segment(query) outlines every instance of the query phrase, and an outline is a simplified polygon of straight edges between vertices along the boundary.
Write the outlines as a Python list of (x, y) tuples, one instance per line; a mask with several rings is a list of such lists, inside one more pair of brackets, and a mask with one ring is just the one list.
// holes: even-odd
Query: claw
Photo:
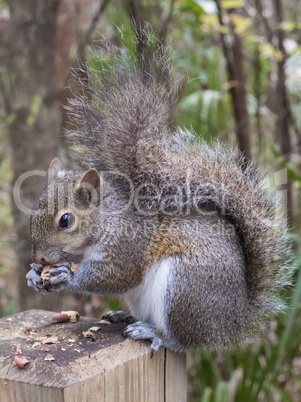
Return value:
[(55, 268), (50, 269), (50, 274), (54, 276), (59, 274), (64, 273), (68, 275), (70, 274), (70, 270), (66, 267), (64, 266), (60, 266), (57, 264), (56, 263)]
[(38, 291), (40, 294), (43, 289), (42, 283), (40, 275), (40, 269), (38, 265), (36, 264), (31, 264), (32, 268), (27, 274), (26, 277), (28, 280), (27, 282), (28, 286), (32, 287), (37, 291)]
[(161, 338), (157, 337), (156, 339), (155, 337), (151, 345), (151, 351), (150, 358), (152, 358), (155, 352), (157, 352), (162, 344), (162, 342)]
[(39, 264), (33, 263), (31, 264), (30, 265), (31, 269), (32, 269), (37, 272), (41, 273), (44, 267), (42, 264)]
[(68, 262), (61, 262), (63, 263), (58, 263), (54, 265), (55, 268), (59, 268), (64, 267), (70, 270), (71, 268), (71, 264)]
[(103, 319), (108, 321), (112, 323), (122, 323), (131, 324), (135, 322), (136, 320), (133, 316), (129, 315), (123, 311), (109, 311), (103, 315), (102, 318)]
[(163, 345), (163, 341), (156, 331), (155, 327), (150, 324), (140, 321), (139, 321), (126, 327), (123, 333), (123, 337), (128, 337), (134, 340), (147, 340), (151, 342), (151, 359), (154, 353)]

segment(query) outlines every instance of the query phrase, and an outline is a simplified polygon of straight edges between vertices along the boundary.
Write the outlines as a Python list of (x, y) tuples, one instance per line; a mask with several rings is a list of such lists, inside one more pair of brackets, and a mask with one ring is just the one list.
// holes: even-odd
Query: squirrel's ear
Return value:
[(52, 181), (54, 179), (58, 178), (59, 174), (59, 172), (63, 171), (64, 169), (62, 162), (57, 158), (54, 158), (51, 162), (49, 166), (49, 173), (50, 181)]
[(100, 178), (99, 174), (96, 169), (90, 169), (89, 171), (85, 172), (85, 173), (81, 179), (78, 186), (78, 190), (85, 199), (90, 203), (98, 203), (100, 196), (99, 192), (100, 190)]

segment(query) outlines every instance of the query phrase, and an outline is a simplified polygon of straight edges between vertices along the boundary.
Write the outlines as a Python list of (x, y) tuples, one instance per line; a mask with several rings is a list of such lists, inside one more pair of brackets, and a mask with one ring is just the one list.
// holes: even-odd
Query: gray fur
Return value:
[[(59, 231), (53, 224), (54, 217), (46, 214), (50, 198), (54, 206), (54, 215), (58, 213), (57, 201), (51, 197), (60, 183), (71, 184), (68, 195), (70, 206), (84, 207), (86, 201), (79, 196), (78, 185), (83, 174), (69, 172), (53, 181), (42, 194), (33, 211), (32, 220), (33, 259), (39, 263), (37, 255), (45, 255), (48, 264), (57, 264), (63, 260), (68, 248), (68, 261), (80, 261), (75, 275), (62, 264), (54, 268), (53, 289), (69, 288), (78, 291), (123, 295), (138, 289), (150, 267), (167, 256), (172, 258), (173, 263), (164, 297), (166, 324), (160, 333), (155, 327), (151, 317), (147, 323), (137, 322), (129, 326), (125, 333), (135, 339), (152, 339), (152, 351), (161, 345), (177, 350), (183, 350), (205, 346), (218, 349), (230, 346), (237, 342), (246, 342), (258, 328), (261, 321), (284, 308), (277, 295), (277, 290), (287, 284), (291, 267), (285, 225), (276, 210), (275, 198), (266, 194), (262, 186), (263, 172), (252, 163), (247, 164), (237, 150), (230, 150), (218, 142), (210, 146), (190, 133), (176, 128), (172, 133), (167, 127), (173, 96), (170, 92), (170, 72), (168, 58), (159, 56), (162, 52), (153, 53), (149, 72), (142, 71), (118, 49), (111, 50), (104, 56), (112, 60), (102, 71), (89, 71), (89, 91), (69, 102), (69, 110), (76, 127), (66, 134), (77, 152), (77, 159), (85, 168), (122, 173), (131, 179), (134, 189), (145, 184), (139, 206), (133, 202), (123, 213), (114, 216), (113, 211), (126, 203), (129, 195), (129, 186), (115, 175), (101, 175), (104, 211), (100, 210), (100, 205), (93, 205), (92, 213), (77, 218), (88, 227), (97, 225), (99, 232)], [(39, 272), (34, 265), (28, 276), (29, 285), (40, 291)], [(119, 231), (125, 227), (135, 228), (135, 236)], [(159, 189), (156, 197), (149, 197), (153, 188)], [(66, 194), (59, 189), (59, 196), (64, 199)]]
[[(68, 139), (78, 147), (78, 161), (86, 167), (97, 166), (110, 170), (120, 171), (129, 175), (135, 183), (139, 184), (144, 182), (159, 185), (163, 194), (165, 188), (173, 185), (186, 187), (188, 169), (191, 173), (189, 191), (193, 192), (198, 186), (200, 203), (212, 202), (236, 227), (242, 243), (247, 266), (247, 277), (253, 298), (261, 305), (266, 304), (265, 308), (273, 310), (281, 308), (280, 303), (269, 293), (285, 283), (286, 265), (283, 259), (288, 252), (285, 225), (281, 216), (277, 215), (275, 198), (267, 195), (262, 187), (265, 174), (251, 162), (247, 164), (237, 150), (231, 150), (216, 142), (210, 146), (202, 140), (198, 140), (189, 132), (178, 129), (171, 133), (166, 124), (173, 98), (172, 93), (166, 91), (170, 78), (170, 66), (168, 57), (160, 57), (168, 51), (159, 51), (153, 54), (150, 64), (156, 67), (153, 71), (163, 70), (165, 82), (154, 74), (145, 85), (143, 75), (133, 60), (129, 60), (119, 49), (111, 48), (106, 56), (111, 56), (112, 63), (102, 71), (90, 71), (92, 86), (91, 90), (92, 102), (79, 96), (70, 103), (70, 109), (79, 124), (80, 131), (71, 131), (67, 133)], [(183, 194), (182, 205), (188, 204), (187, 194)], [(266, 291), (270, 294), (264, 303), (263, 296)], [(153, 204), (146, 207), (156, 209), (157, 205)], [(170, 201), (171, 208), (175, 205)]]

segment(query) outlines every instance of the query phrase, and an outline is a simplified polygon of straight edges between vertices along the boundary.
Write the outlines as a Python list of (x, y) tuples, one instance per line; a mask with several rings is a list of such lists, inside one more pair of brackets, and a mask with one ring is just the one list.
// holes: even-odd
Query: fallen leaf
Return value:
[(53, 356), (49, 354), (44, 358), (44, 361), (54, 361), (55, 360)]
[(58, 337), (54, 336), (52, 337), (48, 337), (40, 342), (42, 343), (40, 344), (53, 344), (58, 342)]
[(39, 337), (35, 339), (36, 341), (41, 342), (49, 337), (45, 336), (42, 336), (44, 337)]
[(82, 333), (85, 338), (91, 338), (92, 340), (96, 340), (96, 338), (95, 333), (94, 335), (91, 331), (87, 330), (89, 331), (83, 331)]
[(101, 320), (97, 323), (99, 324), (106, 325), (111, 325), (111, 323), (109, 321), (105, 320)]
[(89, 328), (89, 331), (98, 332), (96, 331), (101, 330), (101, 327), (94, 326), (94, 327)]

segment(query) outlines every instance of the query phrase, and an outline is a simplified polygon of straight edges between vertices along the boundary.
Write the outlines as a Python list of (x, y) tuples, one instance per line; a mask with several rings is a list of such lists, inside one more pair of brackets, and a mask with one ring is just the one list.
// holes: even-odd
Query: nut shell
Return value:
[(56, 314), (51, 317), (51, 321), (54, 323), (69, 322), (69, 315), (66, 313), (58, 313)]
[(44, 284), (51, 279), (52, 275), (51, 276), (50, 270), (54, 268), (52, 265), (45, 265), (41, 273), (41, 278), (43, 282), (43, 284)]
[[(51, 278), (52, 276), (50, 271), (52, 270), (50, 269), (56, 268), (52, 265), (45, 265), (41, 273), (41, 277), (44, 287), (46, 284), (46, 289), (47, 287), (47, 283)], [(73, 262), (71, 262), (71, 271), (75, 274), (77, 269), (79, 266), (80, 265)]]
[(28, 359), (26, 357), (15, 355), (15, 358), (14, 359), (16, 364), (19, 368), (23, 369), (29, 365), (30, 363)]
[(76, 323), (79, 318), (79, 313), (76, 311), (62, 311), (61, 313), (57, 313), (53, 315), (51, 319), (53, 323), (72, 322), (74, 323), (75, 321)]

